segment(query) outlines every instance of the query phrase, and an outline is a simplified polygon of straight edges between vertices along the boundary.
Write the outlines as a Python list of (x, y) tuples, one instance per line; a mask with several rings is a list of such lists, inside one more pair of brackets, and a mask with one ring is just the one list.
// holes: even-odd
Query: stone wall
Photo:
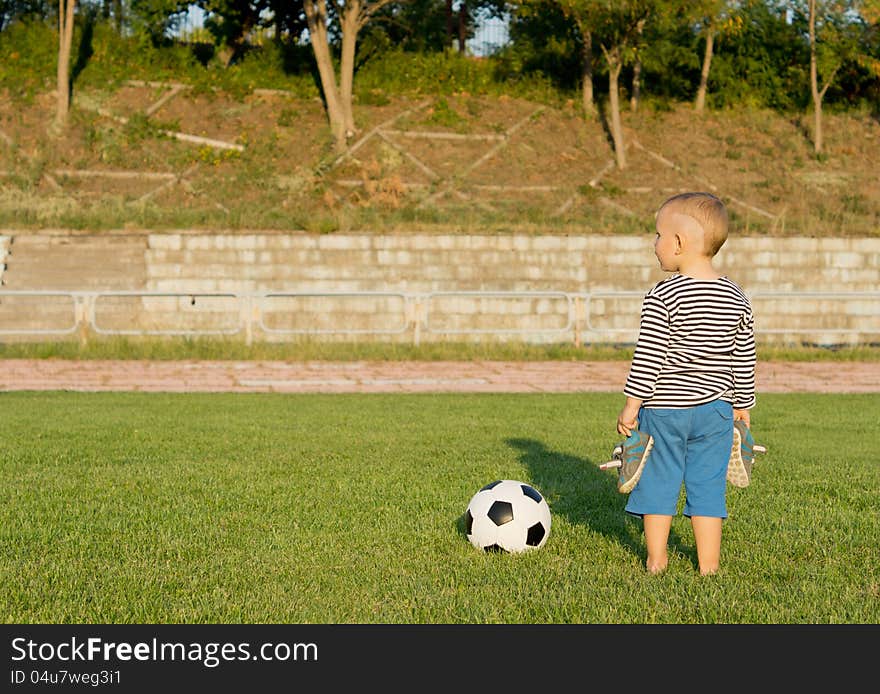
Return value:
[[(657, 268), (652, 236), (569, 236), (333, 233), (206, 233), (184, 232), (108, 234), (106, 253), (100, 251), (101, 234), (73, 234), (42, 241), (26, 234), (16, 243), (16, 231), (0, 234), (0, 260), (10, 248), (5, 289), (96, 289), (94, 279), (100, 276), (105, 290), (180, 293), (179, 297), (103, 296), (79, 311), (109, 333), (200, 331), (230, 335), (244, 331), (248, 339), (287, 340), (305, 336), (327, 339), (373, 339), (403, 341), (508, 339), (535, 342), (630, 342), (634, 339), (641, 297), (652, 284), (666, 275)], [(766, 342), (849, 344), (880, 342), (880, 238), (815, 239), (732, 236), (717, 258), (717, 266), (752, 295), (759, 338)], [(14, 302), (7, 301), (0, 318), (16, 311)]]
[[(209, 235), (174, 233), (149, 235), (146, 256), (147, 289), (216, 292), (398, 292), (409, 296), (341, 297), (271, 297), (262, 301), (263, 324), (283, 336), (311, 329), (330, 336), (334, 329), (373, 331), (388, 329), (386, 336), (409, 340), (418, 327), (418, 339), (505, 337), (533, 341), (631, 342), (643, 292), (666, 274), (658, 269), (650, 233), (642, 237), (578, 236), (379, 234), (269, 234)], [(753, 295), (759, 332), (765, 341), (830, 344), (869, 342), (880, 339), (880, 238), (823, 239), (732, 237), (717, 257), (717, 266)], [(498, 292), (494, 295), (448, 296), (443, 292)], [(504, 296), (504, 292), (546, 292), (536, 297)]]

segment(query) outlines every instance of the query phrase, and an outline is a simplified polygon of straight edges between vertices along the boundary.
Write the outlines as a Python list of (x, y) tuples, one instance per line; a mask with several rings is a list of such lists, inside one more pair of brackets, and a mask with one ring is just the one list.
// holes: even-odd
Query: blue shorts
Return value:
[(731, 404), (720, 399), (703, 405), (686, 408), (640, 408), (638, 420), (639, 431), (654, 436), (654, 444), (639, 481), (629, 494), (625, 510), (632, 515), (641, 516), (648, 514), (676, 516), (681, 486), (685, 486), (686, 501), (682, 513), (685, 517), (700, 516), (726, 518), (726, 476), (733, 440), (733, 413)]

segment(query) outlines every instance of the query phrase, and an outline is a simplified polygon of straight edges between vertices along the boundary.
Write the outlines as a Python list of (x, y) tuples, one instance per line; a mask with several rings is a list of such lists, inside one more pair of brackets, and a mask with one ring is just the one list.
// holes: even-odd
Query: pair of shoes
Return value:
[(749, 486), (755, 453), (766, 453), (766, 448), (756, 444), (748, 426), (742, 420), (736, 420), (734, 424), (734, 432), (732, 448), (728, 466), (726, 478), (734, 486), (742, 488)]
[(628, 438), (615, 447), (612, 453), (612, 459), (608, 462), (599, 465), (599, 469), (605, 470), (619, 468), (618, 479), (618, 492), (627, 493), (633, 489), (639, 480), (653, 445), (653, 437), (634, 429)]

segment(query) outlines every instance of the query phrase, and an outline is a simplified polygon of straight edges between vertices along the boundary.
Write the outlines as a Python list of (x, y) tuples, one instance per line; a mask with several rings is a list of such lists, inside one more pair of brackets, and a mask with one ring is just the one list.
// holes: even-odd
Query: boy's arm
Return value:
[[(754, 317), (750, 310), (742, 319), (737, 332), (734, 349), (732, 356), (732, 363), (734, 379), (734, 394), (733, 405), (735, 412), (735, 419), (745, 419), (748, 425), (748, 411), (756, 402), (755, 393), (756, 348), (754, 334)], [(747, 415), (737, 417), (736, 410), (741, 413), (745, 411)]]
[(617, 432), (622, 435), (629, 437), (632, 432), (637, 426), (637, 419), (642, 400), (638, 398), (627, 397), (626, 402), (617, 419)]
[(645, 298), (642, 305), (638, 337), (624, 391), (627, 400), (617, 418), (617, 432), (628, 437), (637, 426), (638, 412), (643, 402), (653, 394), (658, 376), (666, 357), (669, 338), (669, 316), (665, 305), (656, 297), (649, 293)]
[(750, 410), (746, 409), (740, 409), (734, 408), (733, 413), (733, 417), (734, 421), (743, 421), (749, 429), (750, 427)]
[(643, 300), (638, 337), (631, 365), (624, 389), (624, 394), (629, 398), (637, 399), (641, 401), (649, 399), (653, 395), (658, 376), (667, 356), (669, 337), (669, 315), (666, 306), (655, 296), (649, 293)]

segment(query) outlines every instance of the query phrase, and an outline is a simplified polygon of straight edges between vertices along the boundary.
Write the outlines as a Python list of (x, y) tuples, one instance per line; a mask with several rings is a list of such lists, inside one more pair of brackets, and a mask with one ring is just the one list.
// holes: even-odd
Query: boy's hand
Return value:
[(637, 426), (637, 419), (642, 400), (630, 397), (627, 397), (626, 403), (618, 416), (617, 423), (617, 433), (628, 437)]
[(744, 421), (747, 427), (750, 428), (750, 410), (746, 409), (739, 409), (733, 408), (733, 417), (734, 421)]

